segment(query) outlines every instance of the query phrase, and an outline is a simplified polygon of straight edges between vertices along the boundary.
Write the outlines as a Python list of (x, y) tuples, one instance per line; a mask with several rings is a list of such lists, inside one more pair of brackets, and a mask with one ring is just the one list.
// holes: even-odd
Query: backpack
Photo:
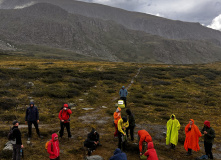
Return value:
[(49, 143), (51, 142), (51, 150), (52, 152), (53, 145), (50, 139), (49, 142), (48, 140), (45, 144), (45, 147), (46, 151), (47, 151)]
[(11, 127), (10, 130), (7, 136), (8, 140), (10, 141), (14, 141), (15, 139), (13, 132), (14, 131)]

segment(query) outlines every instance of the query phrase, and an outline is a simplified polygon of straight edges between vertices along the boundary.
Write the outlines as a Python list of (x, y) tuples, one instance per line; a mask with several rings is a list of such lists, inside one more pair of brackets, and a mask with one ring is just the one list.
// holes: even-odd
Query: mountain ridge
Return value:
[(220, 60), (221, 58), (220, 52), (221, 48), (213, 43), (202, 40), (172, 40), (160, 37), (161, 36), (152, 35), (142, 31), (131, 30), (113, 21), (87, 17), (80, 15), (67, 13), (67, 11), (55, 5), (48, 3), (39, 3), (26, 8), (15, 10), (0, 10), (1, 17), (0, 32), (1, 30), (0, 39), (9, 41), (18, 45), (40, 45), (63, 49), (72, 51), (76, 53), (88, 56), (101, 58), (105, 60), (114, 61), (136, 62), (151, 63), (164, 63), (181, 64), (206, 63)]

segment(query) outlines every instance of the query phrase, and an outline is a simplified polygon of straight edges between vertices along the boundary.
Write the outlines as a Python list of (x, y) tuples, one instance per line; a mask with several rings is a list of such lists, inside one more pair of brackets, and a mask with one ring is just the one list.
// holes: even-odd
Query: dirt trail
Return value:
[[(80, 119), (83, 123), (94, 124), (103, 124), (108, 123), (112, 120), (109, 116), (105, 115), (101, 115), (99, 111), (102, 109), (106, 109), (105, 108), (99, 107), (94, 110), (90, 112), (85, 114), (85, 115), (78, 117), (78, 119)], [(130, 84), (125, 88), (128, 89), (132, 86), (133, 82), (134, 84), (134, 79), (139, 75), (141, 68), (139, 68), (135, 76), (131, 79)], [(114, 98), (110, 101), (112, 102), (116, 101), (119, 97), (120, 96), (115, 96), (117, 97), (112, 97)]]

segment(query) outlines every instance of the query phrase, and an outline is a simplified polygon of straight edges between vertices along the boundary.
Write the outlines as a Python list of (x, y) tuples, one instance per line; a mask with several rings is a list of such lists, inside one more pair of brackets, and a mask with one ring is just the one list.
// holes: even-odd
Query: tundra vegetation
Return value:
[[(85, 154), (83, 142), (93, 126), (100, 134), (102, 146), (91, 154), (101, 155), (106, 160), (110, 158), (117, 146), (117, 139), (114, 139), (113, 113), (116, 109), (117, 98), (119, 98), (118, 92), (122, 85), (128, 86), (133, 78), (133, 83), (128, 90), (128, 106), (134, 114), (136, 119), (135, 138), (139, 129), (145, 129), (151, 134), (159, 159), (163, 160), (182, 159), (193, 159), (204, 154), (203, 143), (203, 139), (200, 137), (200, 144), (201, 150), (189, 157), (185, 157), (186, 152), (183, 146), (185, 138), (184, 128), (190, 118), (195, 120), (195, 124), (201, 129), (205, 120), (209, 120), (217, 135), (215, 139), (213, 151), (215, 157), (220, 156), (221, 138), (221, 113), (220, 109), (221, 99), (221, 64), (217, 63), (197, 65), (171, 65), (127, 63), (95, 62), (89, 62), (48, 59), (41, 59), (41, 58), (12, 55), (0, 53), (0, 142), (1, 140), (0, 150), (2, 151), (7, 140), (7, 134), (13, 120), (18, 119), (21, 125), (22, 138), (24, 145), (24, 152), (26, 159), (34, 160), (41, 159), (48, 159), (48, 155), (44, 147), (47, 140), (51, 138), (51, 134), (60, 130), (58, 112), (64, 103), (68, 103), (72, 105), (71, 128), (73, 139), (68, 140), (66, 131), (65, 129), (64, 138), (60, 141), (61, 159), (72, 160), (83, 159)], [(40, 117), (40, 131), (44, 138), (39, 140), (33, 128), (33, 134), (32, 143), (29, 147), (26, 143), (27, 137), (27, 129), (24, 124), (25, 112), (31, 99), (38, 106)], [(179, 142), (175, 151), (170, 149), (165, 145), (165, 141), (166, 123), (172, 113), (174, 113), (182, 126), (179, 132)], [(139, 153), (137, 145), (129, 141), (126, 153), (129, 160), (137, 160)], [(0, 153), (0, 159), (9, 159), (10, 155)], [(122, 117), (127, 115), (124, 108), (122, 111)], [(95, 108), (91, 110), (84, 110), (81, 108)], [(140, 73), (135, 77), (140, 67)]]

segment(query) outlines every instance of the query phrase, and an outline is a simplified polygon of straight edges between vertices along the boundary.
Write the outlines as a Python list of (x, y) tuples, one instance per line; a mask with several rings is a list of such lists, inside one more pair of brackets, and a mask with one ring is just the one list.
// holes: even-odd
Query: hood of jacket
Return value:
[(192, 126), (194, 124), (194, 120), (192, 119), (189, 120), (192, 121)]
[(114, 156), (115, 155), (119, 153), (121, 153), (121, 151), (118, 147), (114, 152)]
[(173, 113), (170, 117), (171, 120), (173, 115), (175, 120), (176, 118), (175, 113), (174, 115)]
[(32, 104), (34, 108), (34, 102), (30, 102), (30, 107)]
[(149, 142), (148, 145), (148, 149), (154, 149), (154, 145), (153, 142)]
[(116, 110), (116, 112), (122, 111), (121, 110), (121, 108), (119, 106)]
[(59, 136), (55, 133), (53, 133), (52, 136), (52, 141), (55, 141), (54, 138)]
[(209, 121), (205, 121), (204, 124), (206, 126), (209, 128), (210, 128), (210, 122)]

